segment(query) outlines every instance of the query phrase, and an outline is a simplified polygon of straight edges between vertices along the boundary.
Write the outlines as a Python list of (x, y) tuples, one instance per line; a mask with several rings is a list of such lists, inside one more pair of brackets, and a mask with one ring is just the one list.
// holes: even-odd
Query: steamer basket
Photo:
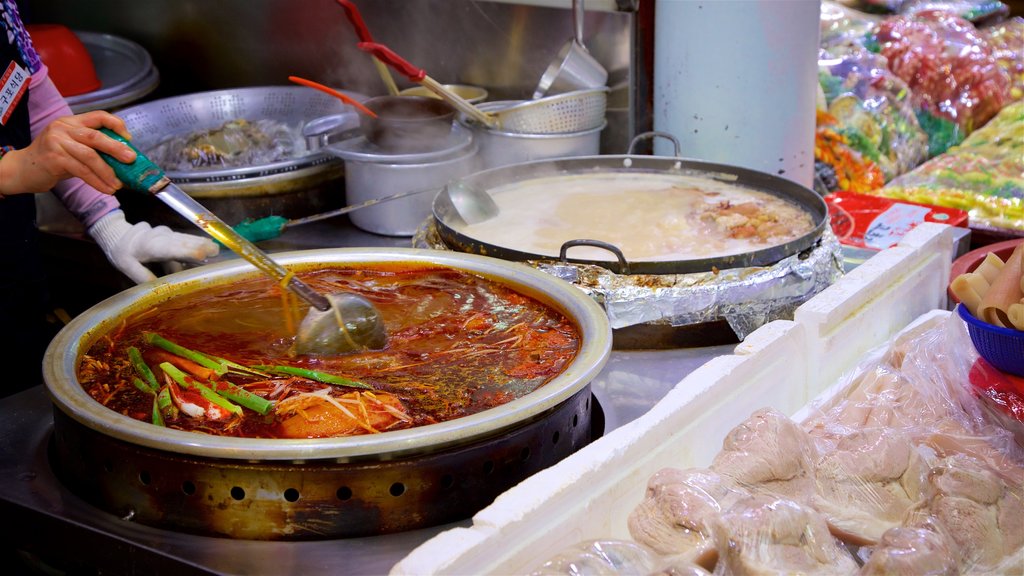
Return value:
[[(299, 132), (307, 122), (327, 115), (345, 113), (351, 114), (354, 120), (358, 118), (352, 108), (328, 95), (299, 86), (268, 86), (203, 92), (156, 100), (123, 109), (117, 113), (125, 122), (133, 137), (133, 144), (145, 153), (150, 153), (154, 147), (171, 137), (219, 127), (230, 120), (243, 119), (249, 121), (272, 120), (296, 126)], [(262, 165), (233, 168), (197, 169), (184, 171), (166, 170), (167, 176), (178, 184), (212, 183), (281, 173), (322, 161), (328, 157), (321, 153), (308, 153), (296, 157)], [(365, 101), (367, 96), (351, 92), (344, 93), (360, 101)]]
[[(210, 91), (156, 100), (123, 109), (117, 112), (133, 136), (133, 144), (149, 156), (157, 145), (172, 137), (220, 127), (227, 121), (239, 119), (250, 121), (271, 120), (296, 127), (296, 156), (273, 162), (240, 167), (179, 170), (165, 168), (167, 176), (191, 196), (199, 200), (226, 221), (233, 224), (245, 219), (277, 215), (292, 218), (325, 211), (340, 206), (344, 164), (321, 150), (309, 151), (303, 140), (302, 129), (309, 121), (329, 115), (347, 116), (352, 127), (358, 126), (358, 115), (351, 107), (326, 94), (300, 86), (267, 86)], [(147, 194), (128, 191), (118, 195), (130, 218), (177, 227), (191, 227), (175, 213)], [(346, 91), (353, 98), (363, 102), (367, 96)]]

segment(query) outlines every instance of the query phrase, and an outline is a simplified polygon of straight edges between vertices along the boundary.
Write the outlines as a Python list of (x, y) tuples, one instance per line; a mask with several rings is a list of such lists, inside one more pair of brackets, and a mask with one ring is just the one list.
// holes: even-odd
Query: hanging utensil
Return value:
[(378, 118), (377, 114), (356, 100), (342, 93), (327, 86), (314, 81), (295, 76), (289, 76), (288, 79), (294, 83), (316, 89), (335, 97), (352, 106), (361, 112), (372, 118)]
[[(337, 0), (338, 4), (342, 6), (350, 22), (353, 26), (360, 42), (374, 42), (373, 38), (370, 33), (359, 11), (351, 1), (347, 0)], [(387, 66), (378, 58), (374, 56), (373, 61), (390, 95), (397, 95), (399, 90)]]
[(573, 24), (574, 36), (562, 48), (543, 74), (533, 95), (534, 100), (546, 95), (600, 87), (605, 86), (609, 73), (589, 52), (583, 43), (583, 21), (584, 13), (583, 0), (572, 0)]
[[(234, 230), (249, 241), (256, 242), (276, 238), (282, 234), (286, 229), (335, 217), (378, 204), (431, 192), (438, 193), (438, 187), (428, 188), (401, 192), (333, 210), (296, 219), (289, 219), (279, 216), (270, 216), (251, 221), (244, 221), (235, 226)], [(496, 216), (499, 208), (487, 192), (465, 186), (449, 186), (445, 192), (450, 198), (456, 210), (466, 222), (480, 222)]]
[(404, 75), (412, 82), (416, 82), (435, 93), (454, 107), (468, 116), (490, 128), (496, 128), (500, 125), (493, 116), (484, 112), (457, 94), (447, 89), (443, 85), (427, 75), (425, 71), (416, 67), (382, 44), (370, 42), (362, 42), (357, 45), (362, 50), (372, 54)]
[(364, 297), (351, 293), (322, 295), (311, 288), (171, 182), (160, 168), (125, 139), (111, 130), (103, 128), (101, 132), (133, 149), (138, 157), (129, 165), (101, 152), (102, 157), (113, 169), (118, 178), (129, 188), (153, 194), (174, 210), (247, 261), (310, 304), (311, 308), (299, 327), (296, 339), (296, 350), (300, 354), (330, 355), (370, 349), (382, 349), (386, 343), (386, 332), (379, 311)]

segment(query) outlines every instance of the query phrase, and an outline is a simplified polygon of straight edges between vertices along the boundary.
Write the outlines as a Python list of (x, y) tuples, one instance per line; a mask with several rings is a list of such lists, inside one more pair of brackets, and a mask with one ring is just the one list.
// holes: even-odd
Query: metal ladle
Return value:
[(322, 295), (307, 285), (171, 182), (162, 170), (124, 138), (105, 127), (100, 132), (131, 147), (138, 155), (133, 163), (125, 164), (101, 152), (102, 157), (113, 169), (117, 177), (129, 188), (151, 193), (181, 215), (304, 300), (312, 306), (300, 325), (296, 337), (296, 351), (300, 354), (329, 355), (383, 348), (386, 344), (386, 331), (380, 313), (370, 301), (360, 295), (345, 293)]
[(601, 87), (607, 83), (608, 72), (589, 52), (583, 42), (583, 27), (584, 13), (583, 0), (572, 0), (573, 26), (574, 36), (562, 46), (560, 51), (544, 72), (533, 94), (535, 100), (550, 94), (556, 94)]

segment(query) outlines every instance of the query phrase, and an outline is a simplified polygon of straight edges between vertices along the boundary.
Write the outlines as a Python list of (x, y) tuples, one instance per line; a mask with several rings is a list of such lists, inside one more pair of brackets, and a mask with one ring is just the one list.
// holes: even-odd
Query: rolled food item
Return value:
[(978, 316), (979, 308), (983, 298), (990, 288), (990, 283), (983, 274), (976, 272), (969, 272), (957, 276), (951, 283), (951, 289), (956, 296), (972, 315)]
[(1011, 324), (1018, 330), (1024, 330), (1024, 299), (1022, 299), (1020, 303), (1012, 304), (1007, 310), (1007, 315)]
[[(1024, 256), (1024, 243), (1017, 246), (987, 290), (983, 295), (979, 305), (977, 317), (985, 322), (1002, 327), (1024, 330), (1024, 322), (1020, 322), (1021, 318), (1015, 318), (1019, 323), (1012, 321), (1009, 314), (1011, 307), (1019, 305), (1024, 296), (1024, 291), (1021, 286), (1024, 273), (1024, 264), (1022, 260)], [(1019, 313), (1018, 309), (1014, 307), (1014, 313)]]

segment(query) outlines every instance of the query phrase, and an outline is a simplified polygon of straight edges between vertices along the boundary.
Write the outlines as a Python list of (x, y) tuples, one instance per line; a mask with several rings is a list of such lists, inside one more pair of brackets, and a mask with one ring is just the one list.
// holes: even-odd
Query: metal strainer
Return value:
[(503, 131), (517, 133), (544, 134), (556, 133), (573, 133), (589, 130), (600, 126), (605, 120), (609, 88), (603, 87), (575, 91), (527, 101), (505, 108), (489, 111)]

